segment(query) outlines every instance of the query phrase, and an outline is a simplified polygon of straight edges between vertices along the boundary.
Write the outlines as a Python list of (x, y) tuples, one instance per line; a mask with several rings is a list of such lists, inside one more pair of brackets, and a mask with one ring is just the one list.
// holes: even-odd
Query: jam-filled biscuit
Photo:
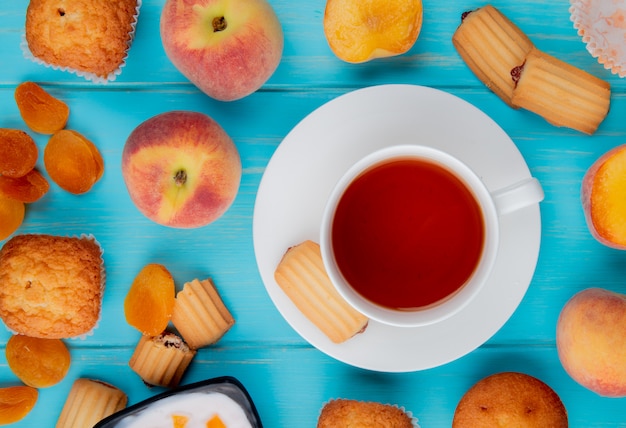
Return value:
[(587, 134), (593, 134), (608, 113), (610, 104), (610, 87), (609, 83), (537, 49), (532, 49), (527, 55), (524, 64), (514, 70), (516, 85), (512, 99), (514, 104), (540, 115), (553, 125), (566, 127), (580, 131)]
[(514, 88), (514, 83), (511, 77), (511, 70), (522, 63), (526, 55), (533, 47), (533, 43), (520, 29), (498, 10), (489, 4), (478, 9), (463, 14), (462, 22), (455, 32), (452, 39), (454, 46), (464, 61), (479, 79), (510, 106), (516, 108), (515, 103), (511, 100)]

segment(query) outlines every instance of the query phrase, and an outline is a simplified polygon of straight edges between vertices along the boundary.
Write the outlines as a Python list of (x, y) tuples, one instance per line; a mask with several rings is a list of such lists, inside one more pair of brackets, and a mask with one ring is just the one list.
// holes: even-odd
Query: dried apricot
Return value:
[(172, 418), (173, 428), (185, 428), (189, 420), (189, 417), (182, 415), (173, 415)]
[(7, 196), (25, 203), (31, 203), (36, 201), (45, 195), (49, 189), (49, 184), (47, 180), (40, 172), (35, 169), (33, 169), (23, 177), (13, 178), (5, 176), (0, 176), (0, 194)]
[(14, 95), (16, 102), (22, 118), (29, 128), (36, 132), (44, 134), (51, 134), (64, 128), (69, 117), (69, 108), (66, 103), (51, 95), (35, 82), (24, 82), (16, 87)]
[(47, 339), (31, 337), (23, 335), (13, 335), (6, 344), (6, 357), (9, 367), (19, 379), (27, 385), (36, 388), (43, 388), (55, 385), (65, 377), (70, 366), (71, 359), (69, 350), (61, 339)]
[(3, 240), (17, 230), (24, 220), (25, 210), (25, 206), (23, 202), (5, 196), (0, 194), (0, 240)]
[(125, 299), (124, 309), (127, 322), (145, 335), (154, 336), (158, 335), (164, 331), (170, 319), (175, 301), (175, 284), (171, 274), (162, 264), (147, 264), (135, 278)]
[(87, 192), (103, 174), (103, 160), (95, 145), (76, 131), (62, 130), (55, 133), (49, 140), (44, 150), (44, 164), (49, 176), (58, 186), (71, 193), (78, 194)]
[(17, 422), (21, 420), (30, 412), (37, 402), (38, 397), (38, 393), (37, 389), (29, 386), (14, 386), (10, 387), (0, 388), (0, 425), (5, 425)]
[(77, 137), (81, 138), (88, 147), (91, 153), (96, 164), (96, 182), (102, 177), (104, 170), (104, 162), (101, 154), (97, 147), (91, 141), (86, 138), (81, 134), (75, 131), (68, 131), (74, 133)]
[(22, 177), (34, 168), (38, 157), (38, 149), (33, 139), (26, 132), (15, 129), (0, 128), (0, 175), (11, 177)]
[(223, 421), (221, 419), (218, 415), (216, 415), (210, 419), (206, 424), (206, 428), (227, 428)]

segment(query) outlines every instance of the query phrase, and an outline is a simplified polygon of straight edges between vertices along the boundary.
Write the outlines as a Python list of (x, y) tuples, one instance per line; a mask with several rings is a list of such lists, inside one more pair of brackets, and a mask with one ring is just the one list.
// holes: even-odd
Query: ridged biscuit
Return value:
[(130, 360), (129, 365), (142, 379), (146, 384), (154, 386), (175, 387), (179, 384), (181, 379), (196, 353), (196, 351), (189, 348), (187, 344), (178, 336), (169, 332), (165, 332), (160, 335), (153, 337), (143, 335), (140, 340)]
[(608, 113), (610, 105), (610, 87), (609, 83), (537, 49), (532, 49), (527, 55), (523, 65), (518, 69), (519, 75), (512, 100), (515, 104), (539, 115), (555, 126), (562, 126), (577, 130), (587, 134), (593, 134)]
[(324, 405), (318, 419), (317, 428), (355, 427), (362, 428), (378, 428), (382, 427), (405, 428), (414, 428), (416, 424), (413, 418), (397, 406), (373, 402), (364, 402), (346, 399), (336, 399), (330, 401)]
[(463, 396), (456, 407), (452, 423), (452, 428), (476, 428), (535, 427), (568, 428), (567, 412), (559, 396), (547, 384), (532, 376), (521, 373), (511, 372), (500, 372), (486, 377), (474, 384)]
[(56, 428), (91, 428), (97, 423), (103, 419), (125, 408), (127, 403), (127, 398), (126, 394), (117, 388), (107, 383), (92, 379), (80, 378), (75, 381), (72, 387), (64, 405), (62, 411), (56, 424)]
[(94, 74), (101, 77), (106, 77), (121, 66), (127, 54), (131, 41), (137, 14), (137, 0), (98, 1), (94, 0), (30, 0), (26, 13), (25, 34), (28, 47), (33, 56), (48, 64)]
[(192, 281), (184, 284), (183, 288), (177, 295), (172, 314), (171, 321), (186, 342), (191, 348), (196, 349), (215, 343), (234, 325), (235, 320), (224, 304), (210, 278), (202, 281), (195, 279)]
[(15, 236), (5, 243), (0, 253), (0, 316), (10, 330), (17, 333), (40, 338), (66, 338), (82, 336), (89, 333), (99, 322), (104, 283), (104, 272), (101, 248), (93, 238), (82, 238), (27, 234)]
[(512, 100), (514, 88), (514, 83), (511, 77), (511, 70), (522, 63), (526, 55), (533, 47), (533, 43), (520, 29), (498, 10), (489, 4), (484, 7), (465, 13), (462, 22), (456, 30), (452, 38), (453, 44), (461, 57), (468, 66), (480, 80), (510, 106), (516, 109), (516, 105)]
[(319, 245), (311, 241), (306, 241), (288, 249), (275, 271), (275, 280), (281, 288), (303, 314), (335, 343), (341, 343), (352, 337), (366, 328), (369, 319), (354, 309), (341, 297), (332, 284), (324, 268)]

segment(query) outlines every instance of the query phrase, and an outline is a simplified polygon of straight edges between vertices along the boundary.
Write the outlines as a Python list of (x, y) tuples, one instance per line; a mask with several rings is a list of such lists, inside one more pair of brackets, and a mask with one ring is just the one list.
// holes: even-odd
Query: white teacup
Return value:
[(381, 149), (362, 158), (343, 175), (331, 192), (322, 219), (320, 245), (325, 267), (334, 286), (350, 305), (371, 319), (393, 326), (412, 327), (436, 323), (457, 313), (477, 295), (490, 276), (496, 259), (499, 243), (499, 217), (540, 201), (544, 196), (540, 183), (533, 177), (491, 193), (476, 173), (463, 162), (449, 154), (431, 147), (416, 145), (398, 145)]

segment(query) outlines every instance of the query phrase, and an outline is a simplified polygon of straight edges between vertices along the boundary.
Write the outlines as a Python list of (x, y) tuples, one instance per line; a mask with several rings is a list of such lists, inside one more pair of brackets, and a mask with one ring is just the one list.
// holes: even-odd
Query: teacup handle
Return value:
[(491, 193), (499, 215), (504, 215), (528, 206), (535, 203), (541, 202), (544, 198), (544, 193), (541, 185), (536, 178), (530, 177), (495, 191)]

